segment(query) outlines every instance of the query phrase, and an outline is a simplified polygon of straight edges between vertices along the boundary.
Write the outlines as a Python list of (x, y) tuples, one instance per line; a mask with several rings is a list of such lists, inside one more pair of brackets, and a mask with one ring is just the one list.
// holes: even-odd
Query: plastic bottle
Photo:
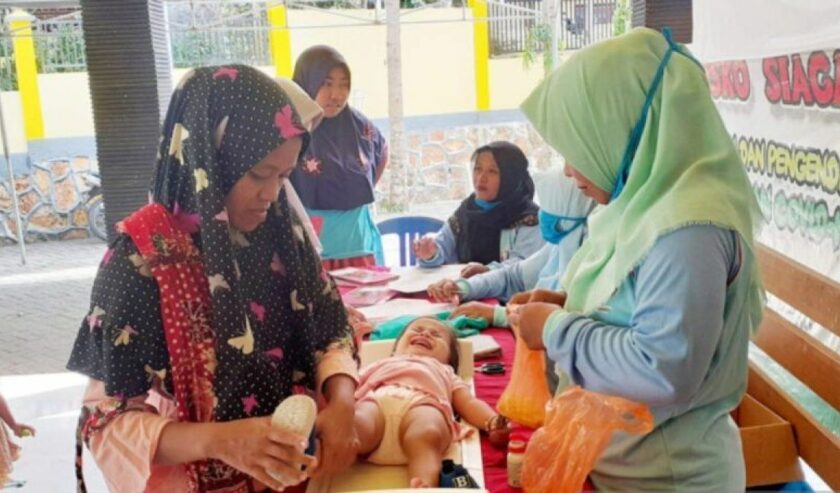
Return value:
[(521, 488), (521, 480), (522, 464), (524, 457), (527, 441), (526, 437), (522, 434), (512, 433), (508, 446), (507, 463), (507, 468), (508, 484), (512, 487), (517, 488)]

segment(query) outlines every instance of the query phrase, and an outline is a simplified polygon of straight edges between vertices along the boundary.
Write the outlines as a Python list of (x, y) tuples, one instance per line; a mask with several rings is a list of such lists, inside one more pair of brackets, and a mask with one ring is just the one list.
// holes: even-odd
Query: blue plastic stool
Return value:
[(415, 265), (416, 259), (413, 248), (413, 241), (426, 234), (439, 231), (443, 226), (443, 221), (434, 218), (422, 216), (404, 216), (386, 220), (377, 224), (378, 228), (383, 236), (389, 234), (395, 234), (399, 236), (400, 261), (400, 266)]

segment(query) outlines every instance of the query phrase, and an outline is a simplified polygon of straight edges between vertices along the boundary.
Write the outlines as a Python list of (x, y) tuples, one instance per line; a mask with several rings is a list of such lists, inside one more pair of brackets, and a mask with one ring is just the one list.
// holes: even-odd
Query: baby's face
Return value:
[(428, 319), (420, 319), (410, 324), (400, 339), (394, 354), (402, 355), (425, 356), (434, 358), (444, 364), (449, 364), (451, 345), (451, 333), (448, 327), (434, 320)]

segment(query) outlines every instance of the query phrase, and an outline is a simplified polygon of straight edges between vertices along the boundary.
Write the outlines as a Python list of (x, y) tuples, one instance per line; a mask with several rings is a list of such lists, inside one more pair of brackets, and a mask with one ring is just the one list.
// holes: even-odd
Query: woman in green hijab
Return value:
[(744, 491), (745, 475), (738, 430), (729, 415), (746, 390), (748, 341), (760, 321), (764, 299), (754, 258), (753, 232), (759, 221), (759, 209), (741, 162), (712, 101), (702, 66), (666, 33), (640, 28), (623, 36), (587, 48), (570, 58), (535, 90), (521, 108), (547, 142), (566, 158), (566, 174), (574, 178), (583, 192), (606, 206), (589, 218), (590, 235), (570, 263), (562, 283), (568, 293), (564, 307), (542, 303), (525, 304), (519, 311), (520, 332), (531, 348), (543, 348), (573, 383), (593, 391), (620, 396), (649, 405), (657, 427), (645, 437), (615, 436), (590, 476), (598, 490), (675, 491)]

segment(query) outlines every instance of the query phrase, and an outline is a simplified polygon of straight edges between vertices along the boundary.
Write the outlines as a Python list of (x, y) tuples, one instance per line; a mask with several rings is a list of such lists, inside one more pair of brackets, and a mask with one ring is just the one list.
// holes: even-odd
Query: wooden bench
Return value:
[[(757, 346), (836, 410), (840, 409), (840, 355), (772, 309), (768, 307), (755, 341)], [(840, 490), (840, 438), (825, 427), (761, 368), (757, 361), (751, 360), (747, 393), (792, 424), (799, 455), (833, 490)], [(835, 335), (840, 336), (840, 284), (766, 247), (760, 246), (758, 250), (758, 260), (766, 290)]]

